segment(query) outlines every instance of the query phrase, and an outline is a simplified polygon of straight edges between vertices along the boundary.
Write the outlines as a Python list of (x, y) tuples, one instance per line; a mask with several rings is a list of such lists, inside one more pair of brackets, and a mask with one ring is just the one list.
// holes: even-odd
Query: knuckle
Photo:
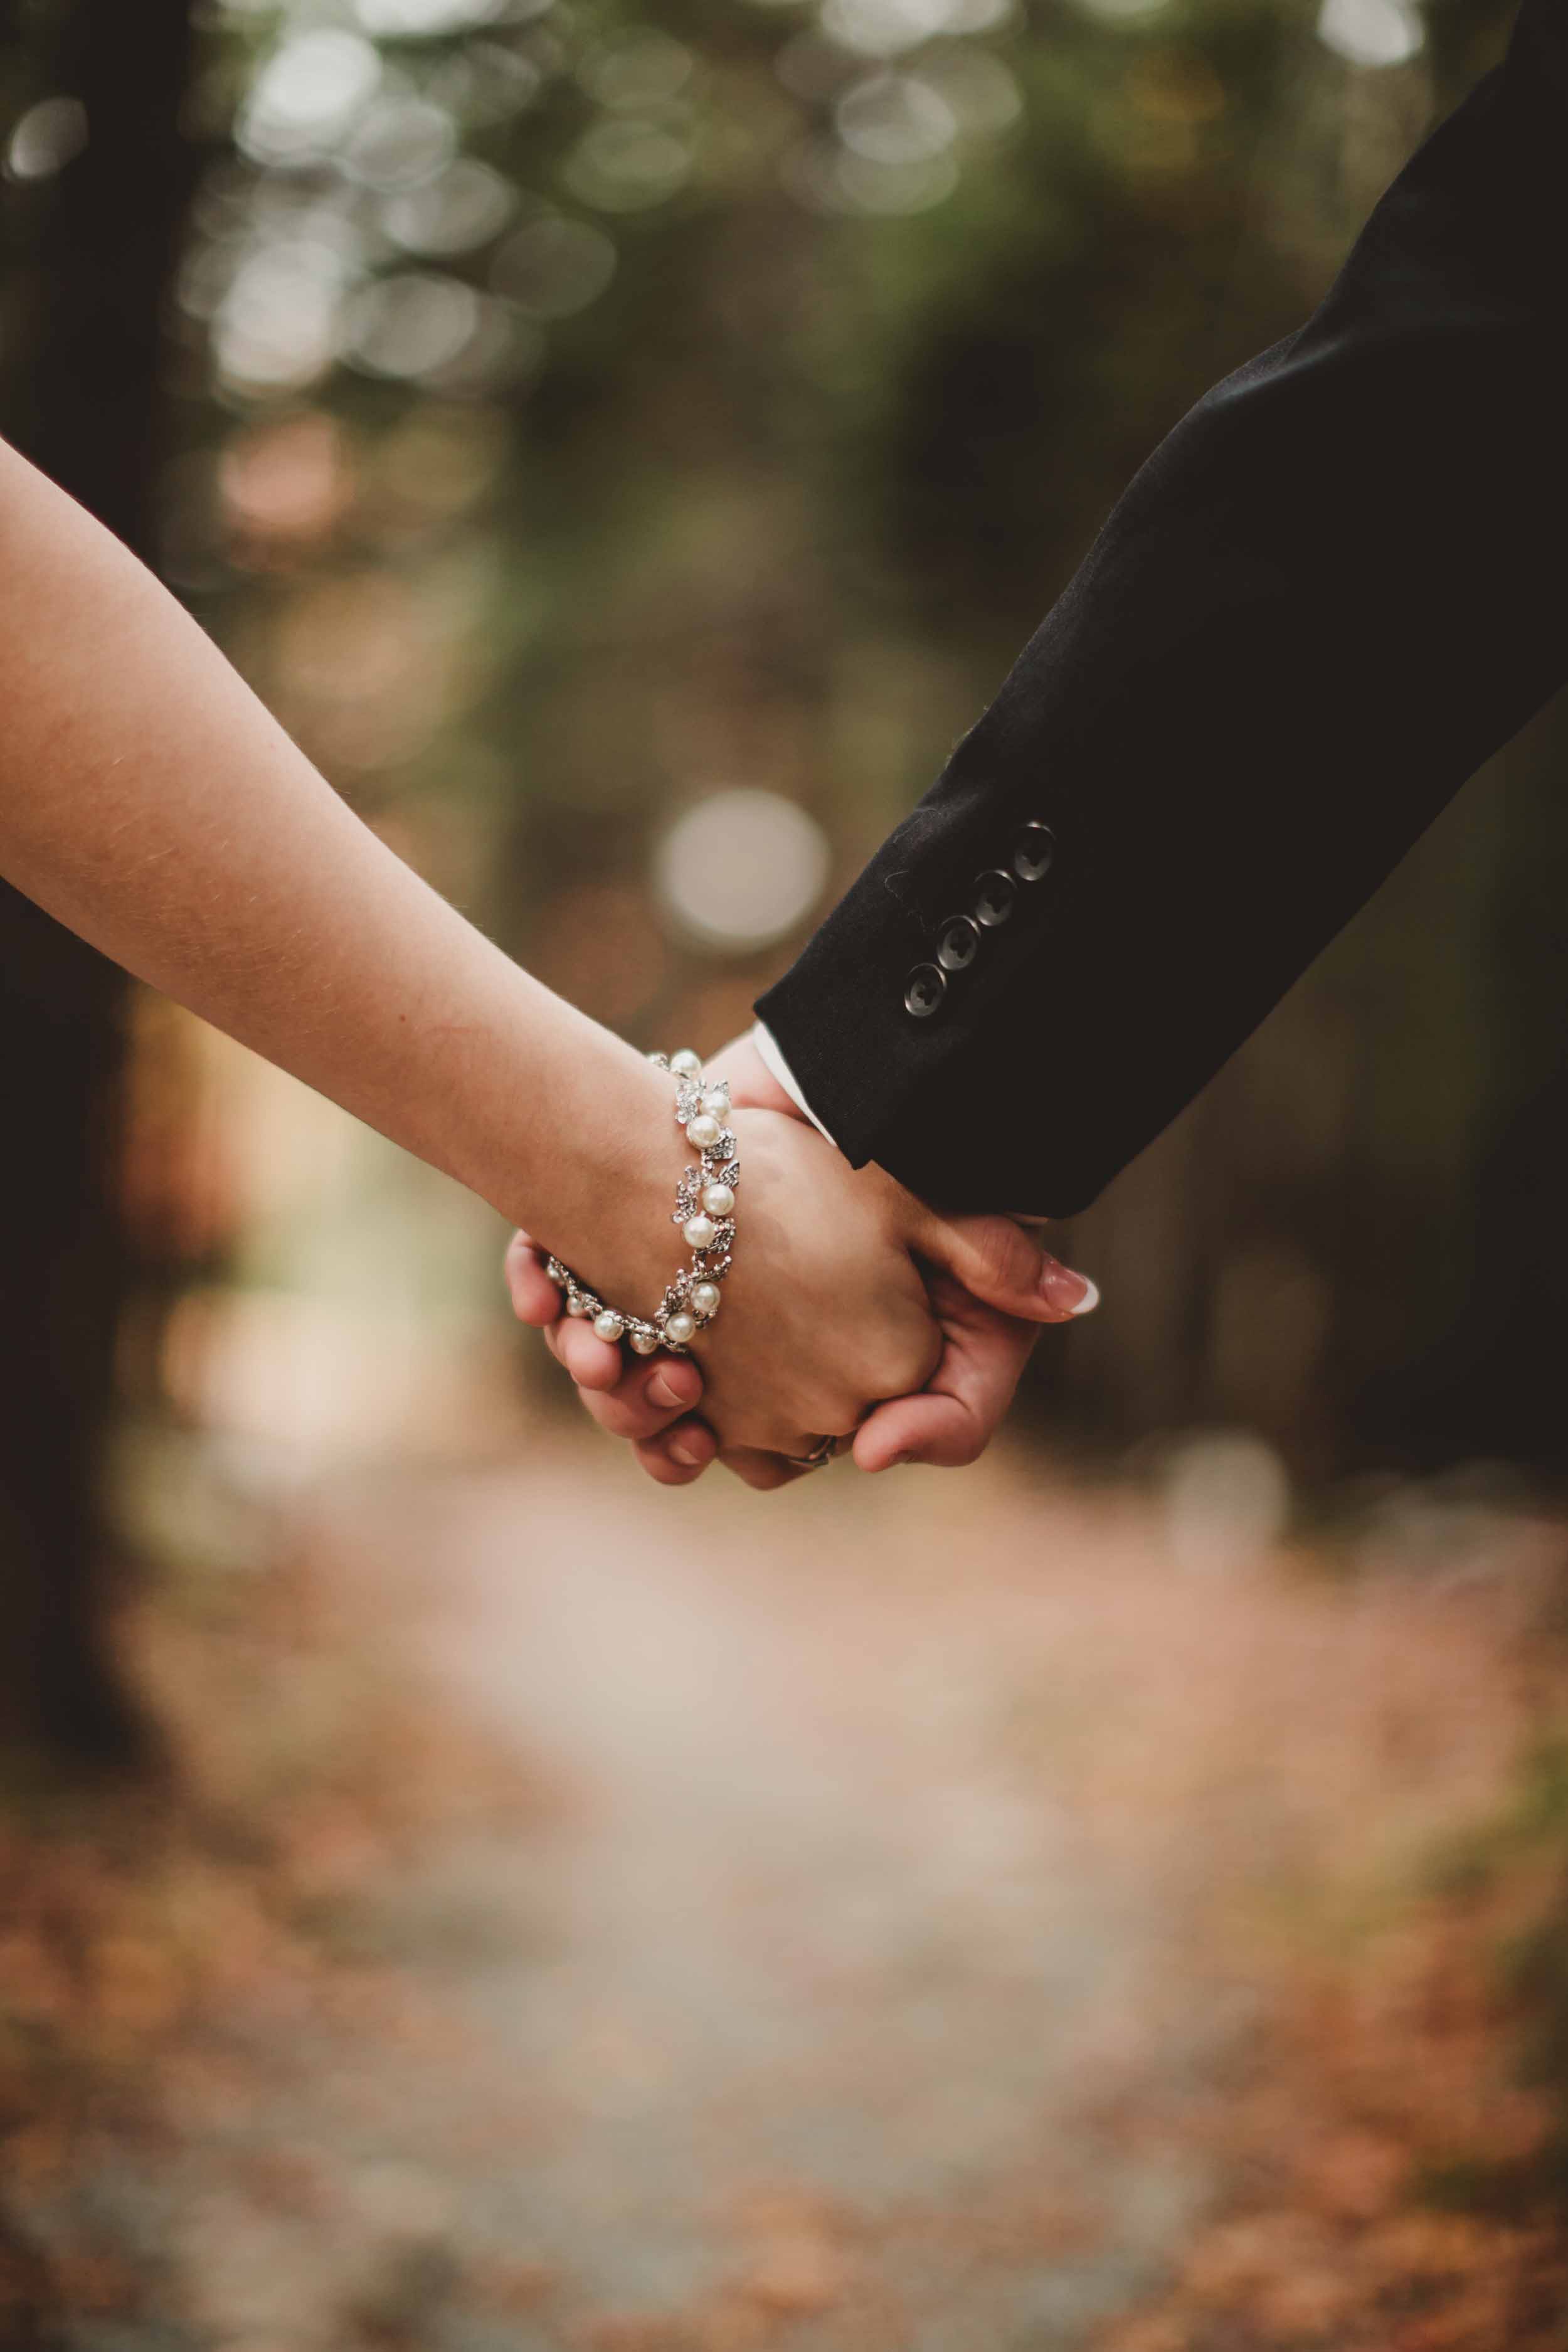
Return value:
[(700, 1471), (677, 1463), (669, 1455), (665, 1447), (654, 1440), (639, 1439), (635, 1444), (636, 1457), (646, 1473), (658, 1484), (668, 1486), (679, 1486), (689, 1483)]
[[(912, 1394), (923, 1389), (939, 1360), (941, 1349), (940, 1337), (933, 1331), (918, 1339), (911, 1336), (906, 1342), (883, 1348), (873, 1361), (865, 1364), (858, 1385), (860, 1404)], [(858, 1412), (851, 1408), (846, 1426), (851, 1428), (858, 1424)]]
[(787, 1450), (793, 1453), (804, 1452), (823, 1436), (843, 1439), (852, 1435), (859, 1426), (874, 1393), (872, 1386), (819, 1396), (813, 1401), (810, 1412), (797, 1420)]

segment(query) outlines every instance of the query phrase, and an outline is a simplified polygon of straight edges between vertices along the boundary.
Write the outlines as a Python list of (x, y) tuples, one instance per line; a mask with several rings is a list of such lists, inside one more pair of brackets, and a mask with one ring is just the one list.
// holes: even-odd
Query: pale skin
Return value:
[[(668, 1212), (684, 1153), (668, 1076), (503, 956), (355, 818), (184, 612), (120, 544), (16, 454), (0, 448), (0, 874), (127, 968), (466, 1185), (618, 1303), (651, 1309), (681, 1254)], [(1086, 1287), (1001, 1219), (942, 1219), (876, 1169), (858, 1172), (806, 1125), (737, 1087), (744, 1237), (717, 1323), (701, 1339), (708, 1423), (741, 1468), (805, 1449), (817, 1435), (872, 1428), (879, 1402), (916, 1392), (948, 1360), (944, 1300), (964, 1285), (1027, 1326), (1062, 1318), (1067, 1286)], [(674, 1359), (589, 1367), (560, 1336), (555, 1348), (576, 1375), (597, 1372), (600, 1412), (663, 1414), (653, 1444), (668, 1444), (695, 1367)], [(511, 1286), (521, 1313), (531, 1295), (514, 1244)]]

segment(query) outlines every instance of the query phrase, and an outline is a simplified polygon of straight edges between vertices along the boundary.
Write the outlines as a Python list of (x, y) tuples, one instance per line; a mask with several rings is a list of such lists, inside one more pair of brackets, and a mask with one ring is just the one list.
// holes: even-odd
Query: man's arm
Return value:
[(1333, 289), (1306, 326), (1210, 393), (1146, 464), (986, 714), (758, 1011), (815, 1117), (857, 1164), (874, 1159), (928, 1200), (1068, 1214), (1082, 1207), (1194, 1096), (1381, 881), (1460, 784), (1568, 676), (1568, 5), (1524, 0), (1509, 59), (1428, 142), (1378, 206)]

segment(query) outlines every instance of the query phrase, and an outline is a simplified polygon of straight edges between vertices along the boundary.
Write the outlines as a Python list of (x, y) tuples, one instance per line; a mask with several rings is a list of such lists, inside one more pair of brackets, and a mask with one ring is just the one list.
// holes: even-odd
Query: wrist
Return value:
[(675, 1221), (679, 1178), (699, 1153), (677, 1119), (678, 1089), (672, 1073), (613, 1039), (606, 1039), (574, 1064), (572, 1095), (561, 1105), (565, 1138), (553, 1185), (554, 1204), (546, 1218), (534, 1214), (527, 1228), (571, 1269), (584, 1290), (627, 1318), (652, 1321), (689, 1249)]
[(595, 1288), (635, 1312), (650, 1313), (679, 1261), (680, 1240), (670, 1220), (679, 1171), (689, 1155), (674, 1117), (674, 1086), (668, 1075), (621, 1041), (606, 1036), (602, 1046), (575, 1059), (570, 1082), (551, 1119), (559, 1116), (561, 1141), (546, 1208), (536, 1212), (527, 1228)]

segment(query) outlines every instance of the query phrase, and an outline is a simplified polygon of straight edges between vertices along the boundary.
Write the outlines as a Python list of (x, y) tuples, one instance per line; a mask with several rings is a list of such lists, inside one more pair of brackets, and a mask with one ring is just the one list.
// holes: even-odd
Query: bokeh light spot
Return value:
[(806, 209), (827, 214), (890, 216), (919, 214), (946, 201), (959, 183), (958, 165), (950, 149), (920, 160), (883, 163), (847, 150), (834, 140), (813, 140), (801, 142), (784, 161), (783, 175), (786, 190)]
[(579, 72), (584, 86), (599, 103), (612, 110), (638, 112), (666, 105), (680, 96), (692, 79), (695, 62), (689, 47), (668, 35), (648, 30), (607, 42), (589, 53)]
[(220, 457), (216, 479), (224, 518), (231, 530), (254, 541), (305, 543), (327, 535), (346, 510), (353, 496), (353, 477), (341, 425), (321, 411), (310, 411), (253, 428), (237, 437)]
[(460, 158), (431, 182), (391, 198), (383, 213), (383, 223), (389, 236), (408, 251), (429, 255), (450, 255), (468, 251), (489, 241), (503, 227), (515, 205), (515, 194), (509, 182), (491, 166), (471, 158)]
[(825, 0), (820, 17), (825, 34), (845, 47), (870, 57), (890, 57), (917, 46), (948, 28), (948, 0)]
[(316, 380), (335, 358), (340, 305), (344, 285), (343, 257), (327, 241), (303, 237), (273, 241), (250, 253), (237, 267), (213, 316), (213, 350), (218, 375), (235, 389), (262, 391), (298, 388)]
[(349, 305), (343, 344), (345, 355), (366, 373), (409, 380), (428, 375), (457, 360), (476, 333), (481, 319), (481, 299), (473, 289), (454, 278), (430, 273), (405, 272), (379, 280), (363, 289)]
[(959, 184), (958, 165), (951, 152), (898, 161), (882, 162), (852, 152), (841, 152), (837, 160), (836, 183), (843, 206), (850, 211), (886, 216), (911, 215), (930, 209), (946, 201)]
[(78, 98), (58, 95), (39, 101), (26, 110), (13, 129), (5, 151), (5, 168), (10, 177), (20, 181), (49, 177), (73, 160), (88, 144), (89, 124), (85, 108)]
[(689, 176), (692, 158), (684, 143), (668, 131), (650, 123), (613, 119), (595, 124), (584, 136), (566, 163), (563, 175), (574, 194), (599, 209), (627, 212), (647, 209), (666, 201), (679, 191)]
[(489, 24), (506, 13), (506, 0), (357, 0), (357, 17), (369, 33), (389, 37), (431, 37)]
[(698, 943), (720, 950), (740, 951), (768, 946), (786, 935), (811, 913), (826, 887), (832, 859), (821, 825), (795, 802), (769, 790), (737, 788), (713, 793), (685, 812), (666, 833), (655, 854), (655, 880), (661, 904), (680, 930)]
[(944, 152), (956, 136), (957, 124), (951, 108), (931, 84), (913, 76), (885, 72), (856, 84), (839, 99), (834, 111), (838, 135), (851, 153), (879, 165), (924, 163)]
[(467, 43), (462, 51), (447, 57), (426, 81), (426, 93), (468, 126), (483, 127), (511, 120), (531, 103), (545, 79), (546, 64), (540, 57), (525, 55), (494, 41)]
[(354, 127), (342, 150), (343, 167), (353, 179), (381, 191), (395, 192), (421, 184), (437, 174), (453, 156), (457, 142), (456, 124), (445, 110), (425, 100), (398, 98), (372, 105)]
[(316, 30), (286, 38), (260, 69), (237, 128), (237, 141), (244, 152), (261, 163), (284, 163), (327, 152), (374, 94), (381, 77), (381, 61), (370, 42), (341, 30)]
[(1317, 25), (1319, 39), (1348, 62), (1360, 67), (1384, 68), (1406, 62), (1421, 50), (1426, 34), (1418, 12), (1409, 0), (1323, 0)]

